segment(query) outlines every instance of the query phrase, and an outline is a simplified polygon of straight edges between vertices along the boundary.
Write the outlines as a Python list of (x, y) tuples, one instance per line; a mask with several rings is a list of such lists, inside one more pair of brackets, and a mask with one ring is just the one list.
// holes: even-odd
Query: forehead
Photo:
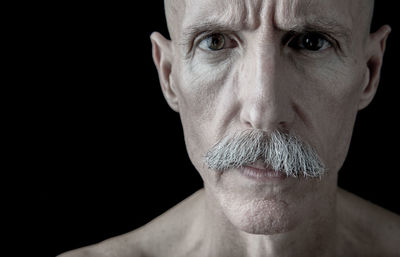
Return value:
[(251, 28), (256, 27), (263, 23), (282, 28), (289, 27), (294, 24), (316, 21), (320, 22), (329, 21), (351, 28), (355, 22), (356, 13), (360, 12), (358, 2), (358, 0), (186, 0), (181, 26), (183, 30), (187, 27), (192, 26), (198, 23), (215, 23), (228, 24), (232, 26)]

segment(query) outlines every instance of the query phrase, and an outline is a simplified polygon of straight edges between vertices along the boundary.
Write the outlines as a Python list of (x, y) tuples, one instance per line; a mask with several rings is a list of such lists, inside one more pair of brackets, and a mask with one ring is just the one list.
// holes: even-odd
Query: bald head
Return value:
[(171, 39), (174, 40), (177, 32), (176, 30), (179, 25), (179, 21), (181, 20), (184, 13), (185, 5), (186, 5), (185, 0), (164, 0), (165, 13), (167, 22), (168, 29)]

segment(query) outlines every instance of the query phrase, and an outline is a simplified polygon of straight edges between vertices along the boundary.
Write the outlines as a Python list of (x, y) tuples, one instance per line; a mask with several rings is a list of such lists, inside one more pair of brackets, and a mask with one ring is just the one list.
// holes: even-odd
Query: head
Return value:
[[(166, 0), (165, 5), (170, 41), (158, 33), (152, 33), (153, 58), (157, 68), (163, 93), (170, 107), (180, 115), (187, 149), (190, 159), (202, 177), (207, 194), (231, 224), (243, 231), (259, 234), (271, 234), (285, 232), (305, 223), (324, 218), (334, 207), (338, 172), (346, 157), (357, 113), (371, 102), (377, 89), (386, 40), (390, 30), (387, 25), (370, 34), (373, 0), (289, 0)], [(258, 169), (273, 170), (277, 173), (268, 179), (249, 178), (246, 174)], [(239, 164), (226, 162), (223, 167), (210, 164), (212, 155), (222, 162), (231, 152), (234, 158), (241, 158)], [(306, 176), (311, 166), (300, 166), (302, 158), (306, 158), (308, 163), (316, 163), (318, 170), (315, 176)], [(280, 164), (292, 157), (291, 172), (283, 173), (285, 165)], [(295, 150), (271, 157), (270, 152), (281, 152), (283, 148)], [(262, 154), (256, 153), (255, 149), (261, 149)], [(217, 149), (224, 149), (225, 155), (221, 152)]]

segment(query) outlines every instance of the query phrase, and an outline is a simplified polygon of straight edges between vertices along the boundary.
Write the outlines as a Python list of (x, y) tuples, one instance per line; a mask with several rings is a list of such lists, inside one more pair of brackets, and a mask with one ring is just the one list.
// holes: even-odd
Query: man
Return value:
[(61, 256), (305, 256), (398, 256), (400, 252), (400, 217), (336, 187), (337, 177), (347, 153), (357, 112), (367, 106), (372, 100), (377, 89), (386, 41), (391, 27), (383, 26), (374, 33), (369, 32), (373, 8), (372, 0), (175, 0), (165, 0), (167, 20), (171, 41), (156, 32), (152, 34), (153, 58), (158, 71), (162, 91), (170, 107), (180, 114), (189, 158), (204, 180), (204, 188), (150, 223), (135, 231), (101, 243), (66, 253)]

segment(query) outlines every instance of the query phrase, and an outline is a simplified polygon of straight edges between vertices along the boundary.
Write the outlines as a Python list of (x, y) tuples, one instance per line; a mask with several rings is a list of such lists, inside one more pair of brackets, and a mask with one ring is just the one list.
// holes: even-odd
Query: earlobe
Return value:
[(158, 74), (161, 87), (164, 96), (167, 102), (172, 109), (177, 112), (179, 111), (178, 105), (178, 101), (176, 93), (173, 86), (172, 73), (172, 54), (171, 41), (167, 39), (157, 32), (153, 32), (150, 37), (152, 45), (152, 54), (154, 63), (157, 69)]
[(375, 95), (379, 84), (381, 67), (382, 67), (383, 58), (386, 46), (386, 42), (391, 30), (390, 26), (384, 25), (377, 31), (373, 33), (369, 36), (369, 40), (367, 48), (367, 61), (366, 65), (367, 67), (367, 71), (364, 77), (362, 88), (361, 96), (359, 104), (359, 111), (369, 105)]

